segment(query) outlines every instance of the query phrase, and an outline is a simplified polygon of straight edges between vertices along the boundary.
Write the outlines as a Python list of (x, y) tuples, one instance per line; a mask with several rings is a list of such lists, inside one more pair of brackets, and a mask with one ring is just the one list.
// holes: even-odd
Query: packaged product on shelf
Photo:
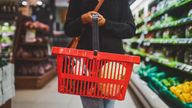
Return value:
[(164, 32), (160, 30), (155, 33), (155, 38), (162, 38), (163, 33)]
[(14, 70), (12, 64), (9, 64), (7, 65), (2, 68), (3, 74), (2, 87), (5, 88), (9, 87), (9, 86), (14, 84)]
[(2, 92), (3, 90), (3, 103), (7, 102), (9, 100), (13, 97), (15, 96), (15, 87), (13, 83), (12, 85), (8, 85), (10, 86), (6, 88), (3, 88)]
[(16, 57), (19, 58), (19, 57), (24, 58), (31, 58), (33, 55), (31, 53), (24, 51), (24, 49), (23, 48), (19, 48), (19, 49), (16, 54)]
[(192, 15), (192, 9), (190, 9), (188, 13), (188, 17), (191, 17)]
[(156, 8), (156, 10), (157, 12), (164, 8), (165, 8), (166, 1), (165, 0), (160, 2), (159, 2)]
[(25, 42), (28, 43), (32, 43), (36, 42), (36, 30), (34, 29), (27, 29), (25, 37)]
[(171, 30), (167, 29), (163, 32), (163, 38), (168, 39), (170, 38), (170, 31)]
[(30, 76), (39, 76), (43, 75), (49, 71), (49, 70), (53, 68), (53, 65), (49, 62), (41, 62), (39, 63), (34, 64), (32, 63), (26, 63), (28, 64), (18, 66), (16, 75), (25, 76), (29, 75)]
[(185, 58), (184, 56), (184, 62), (187, 64), (192, 65), (192, 49), (190, 48), (186, 49), (186, 50), (184, 54)]
[(176, 18), (168, 15), (169, 14), (165, 14), (165, 15), (161, 17), (161, 23), (162, 21), (164, 25), (165, 24), (172, 22), (176, 20)]
[(2, 89), (1, 87), (2, 95), (2, 102), (3, 104), (8, 100), (12, 98), (12, 97), (16, 95), (15, 94), (14, 79), (14, 71), (13, 64), (9, 64), (5, 66), (2, 68), (2, 70), (3, 78), (1, 84), (0, 82)]
[(3, 77), (1, 76), (3, 76), (2, 72), (3, 74), (1, 67), (0, 68), (0, 82), (2, 82)]
[(0, 56), (2, 56), (2, 47), (0, 43)]
[(190, 25), (186, 27), (185, 34), (186, 38), (192, 38), (192, 25)]
[(176, 53), (174, 49), (172, 48), (166, 48), (165, 57), (168, 58), (169, 61), (174, 61), (176, 56)]
[(182, 49), (174, 49), (176, 54), (175, 59), (175, 61), (182, 62), (183, 64), (184, 60), (184, 52), (186, 52)]
[[(2, 90), (0, 90), (0, 107), (3, 103), (3, 95)], [(0, 80), (0, 89), (3, 89), (2, 88), (2, 82)]]
[(145, 37), (145, 38), (149, 38), (150, 39), (154, 37), (154, 33), (148, 33)]
[(183, 27), (178, 27), (180, 28), (176, 28), (174, 31), (176, 32), (174, 32), (174, 36), (176, 36), (178, 38), (185, 38), (185, 28)]
[(25, 49), (27, 48), (23, 49), (22, 47), (18, 49), (20, 50), (17, 51), (16, 57), (19, 58), (27, 58), (25, 59), (32, 58), (41, 58), (49, 56), (48, 55), (48, 54), (47, 50), (43, 48), (39, 48), (34, 50), (35, 49)]
[(148, 30), (152, 25), (153, 27), (153, 22), (148, 22), (147, 25)]

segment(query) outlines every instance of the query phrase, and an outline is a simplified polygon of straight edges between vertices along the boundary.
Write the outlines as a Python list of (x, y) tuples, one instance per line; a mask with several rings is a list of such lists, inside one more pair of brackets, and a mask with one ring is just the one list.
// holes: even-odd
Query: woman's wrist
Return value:
[(81, 22), (84, 24), (86, 24), (85, 17), (84, 15), (81, 15)]

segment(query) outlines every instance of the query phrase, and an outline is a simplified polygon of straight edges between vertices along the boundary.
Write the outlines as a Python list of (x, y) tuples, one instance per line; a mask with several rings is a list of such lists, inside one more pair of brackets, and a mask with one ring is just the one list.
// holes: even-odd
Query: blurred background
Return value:
[[(53, 46), (64, 47), (68, 47), (72, 39), (65, 34), (64, 25), (69, 4), (69, 0), (0, 0), (0, 108), (83, 108), (81, 101), (79, 96), (60, 94), (58, 92), (56, 65), (56, 57), (51, 54), (51, 49)], [(116, 101), (115, 108), (192, 108), (192, 0), (128, 0), (135, 22), (137, 30), (135, 36), (130, 39), (124, 39), (122, 45), (126, 53), (130, 55), (136, 55), (141, 57), (141, 61), (140, 65), (134, 65), (133, 73), (129, 82), (129, 86), (127, 90), (125, 101)]]

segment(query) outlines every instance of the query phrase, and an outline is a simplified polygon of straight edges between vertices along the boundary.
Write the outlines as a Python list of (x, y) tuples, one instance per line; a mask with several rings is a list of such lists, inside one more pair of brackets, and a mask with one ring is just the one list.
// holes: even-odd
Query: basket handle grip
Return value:
[(94, 55), (97, 55), (97, 53), (100, 49), (99, 48), (99, 30), (98, 21), (99, 15), (97, 14), (92, 14), (92, 47), (94, 51)]

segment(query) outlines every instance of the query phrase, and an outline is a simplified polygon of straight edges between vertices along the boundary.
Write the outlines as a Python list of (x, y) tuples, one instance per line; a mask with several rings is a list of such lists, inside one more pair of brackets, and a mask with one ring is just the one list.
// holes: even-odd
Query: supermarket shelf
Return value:
[(4, 49), (12, 46), (14, 44), (10, 43), (5, 43), (7, 44), (3, 43), (0, 43), (0, 46)]
[(14, 35), (14, 33), (7, 33), (3, 32), (5, 33), (0, 32), (0, 36), (3, 37), (13, 37)]
[(168, 5), (167, 8), (162, 9), (155, 13), (154, 12), (154, 16), (153, 14), (151, 17), (149, 17), (148, 21), (150, 21), (168, 12), (169, 11), (170, 11), (183, 6), (187, 4), (192, 2), (192, 0), (183, 0), (177, 3), (173, 4), (172, 3), (169, 7)]
[(137, 50), (133, 49), (128, 49), (127, 52), (131, 52), (135, 55), (138, 55), (152, 61), (163, 65), (173, 69), (176, 69), (189, 74), (192, 74), (192, 66), (184, 63), (173, 61), (169, 61), (169, 60), (165, 58), (155, 57), (154, 55), (150, 55), (145, 53), (143, 53)]
[(43, 87), (54, 77), (55, 77), (56, 73), (55, 70), (56, 72), (55, 68), (52, 68), (50, 71), (45, 74), (41, 76), (16, 76), (15, 79), (15, 85), (16, 89), (39, 89)]
[(146, 39), (145, 38), (144, 43), (147, 42), (148, 43), (149, 42), (151, 44), (164, 44), (179, 45), (192, 45), (192, 38), (179, 38), (175, 39)]
[(49, 43), (45, 42), (40, 42), (42, 43), (38, 42), (34, 42), (36, 43), (21, 43), (19, 44), (26, 46), (24, 45), (29, 46), (45, 46)]
[(150, 27), (148, 30), (148, 32), (153, 32), (151, 31), (159, 30), (171, 27), (175, 27), (182, 26), (187, 24), (191, 24), (192, 22), (192, 17), (187, 17), (189, 18), (183, 18), (176, 21), (171, 22), (167, 23), (162, 23), (161, 26), (157, 25), (160, 27), (157, 27), (153, 26), (155, 27)]
[(131, 79), (130, 85), (131, 87), (134, 91), (143, 104), (145, 108), (169, 108), (169, 106), (163, 102), (161, 98), (149, 88), (146, 82), (140, 79), (138, 75), (135, 73), (133, 73)]
[[(167, 23), (168, 22), (164, 23), (163, 23), (159, 26), (158, 24), (158, 27), (154, 26), (153, 26), (149, 28), (148, 29), (146, 33), (154, 31), (163, 29), (173, 27), (184, 26), (182, 25), (192, 24), (192, 17), (186, 17), (188, 18), (183, 18), (176, 21), (174, 21)], [(142, 31), (138, 31), (137, 30), (136, 35), (142, 34), (144, 32)]]
[(21, 61), (30, 61), (35, 62), (44, 61), (50, 59), (47, 57), (43, 57), (41, 58), (16, 58), (16, 60)]
[(0, 18), (2, 21), (2, 18), (4, 22), (5, 21), (15, 20), (16, 14), (17, 13), (3, 13), (5, 14), (0, 14)]

